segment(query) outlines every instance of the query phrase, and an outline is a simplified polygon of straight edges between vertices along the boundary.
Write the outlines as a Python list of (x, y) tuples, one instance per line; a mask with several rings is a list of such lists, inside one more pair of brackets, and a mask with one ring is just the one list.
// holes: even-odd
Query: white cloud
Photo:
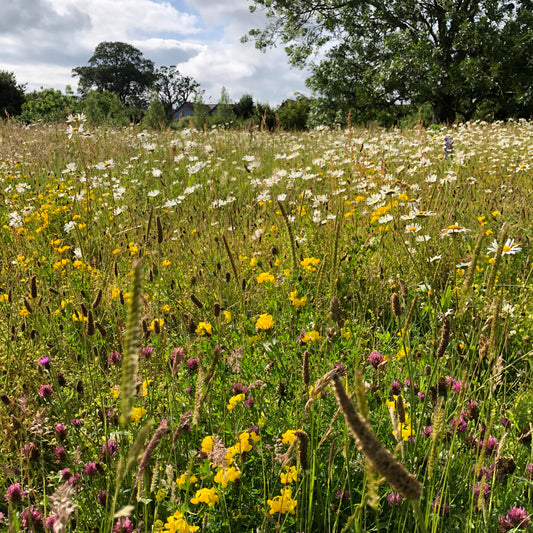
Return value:
[(0, 48), (3, 52), (0, 68), (15, 73), (18, 83), (28, 83), (28, 90), (51, 87), (62, 90), (69, 84), (76, 88), (78, 79), (71, 76), (72, 68), (87, 64), (97, 45), (104, 41), (120, 41), (129, 43), (141, 50), (145, 58), (153, 60), (157, 65), (177, 65), (182, 74), (191, 76), (199, 82), (204, 90), (208, 101), (217, 102), (222, 85), (226, 87), (232, 99), (237, 100), (244, 93), (252, 94), (255, 100), (277, 104), (297, 91), (305, 92), (304, 79), (307, 73), (289, 69), (284, 51), (280, 49), (271, 49), (264, 54), (255, 49), (253, 43), (241, 44), (240, 39), (251, 27), (260, 27), (264, 22), (264, 15), (260, 13), (251, 14), (248, 9), (248, 0), (17, 0), (13, 2), (0, 2)]

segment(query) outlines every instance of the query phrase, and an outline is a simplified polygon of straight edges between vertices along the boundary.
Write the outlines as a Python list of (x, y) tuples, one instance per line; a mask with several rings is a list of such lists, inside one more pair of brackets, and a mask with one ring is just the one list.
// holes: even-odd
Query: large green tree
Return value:
[(13, 116), (20, 114), (22, 105), (24, 102), (24, 94), (25, 86), (17, 83), (15, 76), (13, 73), (5, 71), (0, 71), (0, 117)]
[(176, 66), (162, 66), (156, 70), (154, 84), (160, 101), (164, 107), (167, 118), (171, 119), (175, 110), (188, 101), (190, 97), (198, 91), (200, 84), (191, 77), (181, 75)]
[(533, 1), (458, 0), (251, 0), (253, 10), (260, 8), (266, 10), (267, 22), (264, 28), (249, 31), (258, 48), (265, 49), (280, 41), (285, 44), (290, 61), (297, 66), (309, 65), (311, 73), (308, 83), (314, 94), (332, 114), (344, 114), (350, 109), (356, 116), (398, 112), (408, 104), (412, 107), (430, 103), (436, 120), (453, 121), (459, 113), (465, 119), (484, 113), (499, 118), (507, 116), (528, 116), (533, 113)]
[(146, 107), (149, 97), (149, 91), (155, 80), (154, 62), (144, 58), (142, 52), (130, 44), (119, 42), (101, 42), (96, 48), (87, 66), (76, 67), (72, 71), (74, 76), (79, 76), (79, 92), (84, 96), (92, 90), (96, 90), (100, 92), (109, 91), (117, 94), (124, 104), (134, 107)]

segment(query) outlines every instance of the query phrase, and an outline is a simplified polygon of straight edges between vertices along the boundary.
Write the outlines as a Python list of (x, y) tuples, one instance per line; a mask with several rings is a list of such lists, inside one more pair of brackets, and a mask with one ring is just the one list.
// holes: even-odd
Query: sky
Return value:
[(272, 48), (265, 53), (255, 49), (253, 42), (243, 44), (239, 41), (251, 28), (262, 27), (265, 19), (262, 12), (249, 13), (249, 0), (7, 0), (0, 2), (0, 69), (14, 73), (18, 84), (26, 84), (26, 92), (48, 87), (64, 91), (69, 84), (76, 93), (78, 78), (71, 75), (74, 67), (87, 65), (97, 45), (104, 41), (119, 41), (133, 45), (141, 51), (144, 58), (154, 61), (156, 67), (176, 65), (182, 75), (191, 76), (202, 85), (205, 103), (217, 103), (222, 87), (226, 87), (231, 99), (236, 102), (244, 94), (251, 94), (255, 101), (277, 105), (297, 92), (308, 94), (305, 85), (306, 72), (289, 66), (283, 47)]

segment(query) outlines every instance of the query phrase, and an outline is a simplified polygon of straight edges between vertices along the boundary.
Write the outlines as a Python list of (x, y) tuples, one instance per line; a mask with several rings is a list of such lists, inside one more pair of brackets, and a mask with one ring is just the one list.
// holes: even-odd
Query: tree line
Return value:
[[(280, 126), (289, 129), (301, 129), (306, 127), (309, 106), (307, 97), (297, 95), (274, 110), (270, 105), (254, 101), (252, 95), (244, 94), (237, 103), (231, 103), (226, 88), (223, 88), (215, 112), (211, 115), (203, 101), (203, 93), (198, 82), (191, 77), (182, 75), (175, 65), (156, 68), (151, 60), (144, 58), (142, 52), (130, 44), (119, 42), (102, 42), (96, 48), (87, 65), (76, 67), (72, 70), (73, 76), (79, 78), (77, 96), (69, 85), (64, 92), (53, 89), (44, 89), (25, 94), (25, 86), (18, 84), (13, 73), (0, 71), (0, 112), (2, 117), (11, 116), (26, 122), (64, 120), (71, 111), (83, 111), (90, 122), (98, 124), (126, 125), (132, 122), (141, 122), (148, 127), (188, 126), (192, 122), (199, 129), (216, 125), (228, 127), (254, 124), (272, 129)], [(174, 119), (177, 111), (184, 103), (194, 101), (194, 117), (184, 117), (178, 124)]]

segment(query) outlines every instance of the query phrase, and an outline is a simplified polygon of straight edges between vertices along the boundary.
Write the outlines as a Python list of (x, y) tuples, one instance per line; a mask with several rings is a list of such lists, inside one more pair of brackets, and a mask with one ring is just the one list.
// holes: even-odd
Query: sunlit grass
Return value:
[[(414, 130), (316, 130), (299, 134), (217, 130), (149, 132), (135, 128), (67, 130), (67, 126), (23, 126), (10, 122), (0, 124), (0, 189), (2, 193), (0, 267), (0, 331), (4, 348), (0, 354), (1, 421), (0, 456), (0, 529), (82, 531), (501, 531), (526, 528), (533, 513), (531, 342), (533, 328), (531, 221), (533, 124), (523, 121), (504, 124), (474, 123)], [(332, 380), (348, 394), (363, 419), (354, 428), (333, 392)], [(368, 429), (393, 456), (384, 463), (372, 456)], [(422, 491), (402, 491), (407, 478), (420, 482)], [(453, 137), (453, 152), (443, 147)]]

